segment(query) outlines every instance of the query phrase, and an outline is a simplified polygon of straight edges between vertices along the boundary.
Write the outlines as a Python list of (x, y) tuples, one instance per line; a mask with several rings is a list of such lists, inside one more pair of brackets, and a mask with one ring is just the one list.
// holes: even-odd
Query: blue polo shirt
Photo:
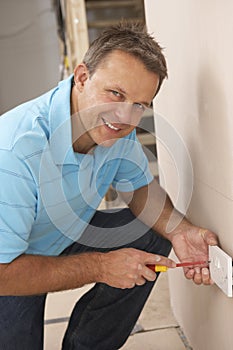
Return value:
[(78, 239), (90, 221), (111, 184), (120, 191), (130, 191), (141, 187), (151, 182), (153, 178), (148, 168), (148, 163), (140, 144), (137, 139), (134, 131), (126, 137), (118, 140), (112, 147), (97, 146), (92, 154), (78, 154), (73, 151), (72, 144), (70, 109), (71, 77), (59, 83), (57, 87), (43, 95), (19, 106), (1, 116), (0, 121), (0, 262), (7, 263), (11, 261), (21, 254), (58, 255), (74, 241)]

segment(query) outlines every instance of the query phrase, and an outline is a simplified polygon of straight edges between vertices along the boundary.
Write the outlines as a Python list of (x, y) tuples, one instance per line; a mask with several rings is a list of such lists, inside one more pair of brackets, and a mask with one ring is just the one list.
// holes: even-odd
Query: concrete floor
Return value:
[[(140, 317), (136, 326), (140, 331), (130, 336), (127, 342), (121, 349), (125, 350), (185, 350), (190, 349), (184, 336), (172, 313), (170, 306), (167, 273), (161, 274), (157, 283), (154, 288)], [(47, 300), (45, 318), (45, 345), (44, 350), (61, 350), (61, 343), (72, 308), (78, 298), (79, 298), (92, 286), (87, 286), (80, 289), (64, 292), (49, 294)]]

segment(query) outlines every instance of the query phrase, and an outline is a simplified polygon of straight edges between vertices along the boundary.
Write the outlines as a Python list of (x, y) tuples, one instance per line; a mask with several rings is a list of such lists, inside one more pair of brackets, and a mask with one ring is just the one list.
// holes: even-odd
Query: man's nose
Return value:
[(134, 104), (129, 102), (120, 102), (116, 108), (116, 109), (115, 113), (117, 118), (120, 123), (127, 124), (134, 126), (137, 126), (140, 120), (143, 113), (144, 112), (138, 111), (138, 110), (134, 108)]

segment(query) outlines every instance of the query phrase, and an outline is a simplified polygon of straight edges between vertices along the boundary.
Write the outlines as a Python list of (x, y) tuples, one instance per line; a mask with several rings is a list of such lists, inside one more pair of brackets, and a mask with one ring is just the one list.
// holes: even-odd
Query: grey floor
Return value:
[[(122, 348), (124, 350), (184, 350), (190, 349), (187, 344), (186, 340), (176, 320), (173, 315), (170, 305), (168, 282), (167, 273), (163, 273), (156, 284), (138, 321), (136, 328), (139, 332), (131, 335), (126, 343)], [(57, 350), (61, 349), (61, 342), (73, 306), (78, 298), (79, 298), (92, 286), (90, 285), (76, 290), (49, 294), (47, 300), (45, 322), (45, 345), (44, 350)]]

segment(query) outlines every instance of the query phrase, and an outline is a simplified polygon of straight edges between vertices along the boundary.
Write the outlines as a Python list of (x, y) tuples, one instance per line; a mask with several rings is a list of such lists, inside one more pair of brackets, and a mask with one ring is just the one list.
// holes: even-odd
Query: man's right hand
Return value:
[(100, 263), (100, 281), (114, 287), (123, 289), (128, 288), (132, 288), (136, 285), (141, 286), (147, 281), (154, 281), (156, 278), (156, 273), (146, 266), (151, 264), (156, 265), (164, 265), (170, 268), (172, 268), (176, 266), (175, 262), (170, 259), (163, 256), (153, 254), (143, 251), (132, 248), (125, 248), (105, 253), (99, 255)]

